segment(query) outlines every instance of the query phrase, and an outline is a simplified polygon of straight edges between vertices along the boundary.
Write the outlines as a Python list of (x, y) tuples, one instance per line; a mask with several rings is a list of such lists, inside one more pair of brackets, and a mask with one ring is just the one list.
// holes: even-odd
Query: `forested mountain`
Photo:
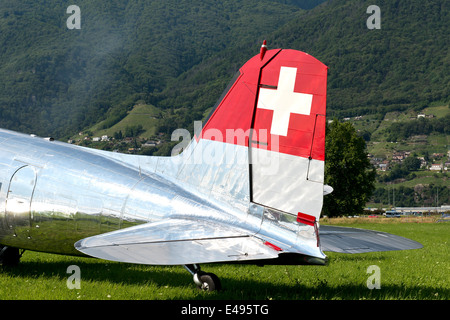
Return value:
[(69, 29), (65, 23), (71, 14), (66, 13), (69, 4), (53, 0), (1, 0), (0, 8), (0, 126), (13, 129), (45, 135), (63, 136), (99, 121), (110, 111), (128, 108), (140, 99), (147, 100), (154, 93), (163, 90), (168, 82), (221, 50), (245, 43), (249, 46), (260, 43), (262, 38), (293, 18), (300, 8), (293, 4), (282, 4), (275, 1), (226, 0), (222, 1), (206, 0), (125, 1), (121, 0), (104, 1), (80, 0), (75, 2), (81, 12), (81, 29)]
[(130, 108), (138, 102), (152, 105), (167, 112), (168, 116), (160, 121), (159, 130), (169, 133), (176, 128), (191, 128), (193, 120), (200, 120), (207, 109), (212, 107), (232, 76), (244, 62), (257, 53), (263, 39), (267, 39), (270, 48), (280, 47), (298, 49), (309, 53), (329, 66), (328, 99), (328, 115), (341, 117), (368, 114), (384, 114), (389, 111), (401, 111), (413, 108), (419, 110), (434, 101), (448, 102), (450, 89), (449, 18), (449, 2), (444, 0), (423, 1), (417, 0), (376, 0), (381, 12), (381, 29), (368, 29), (366, 23), (370, 15), (365, 11), (374, 1), (336, 0), (332, 1), (294, 0), (167, 0), (163, 1), (123, 0), (78, 0), (74, 2), (81, 9), (81, 29), (68, 29), (66, 23), (71, 14), (66, 12), (68, 4), (52, 0), (0, 0), (0, 127), (64, 138), (107, 118), (111, 125), (122, 118)]
[[(404, 111), (411, 108), (422, 109), (433, 101), (448, 101), (450, 89), (450, 54), (448, 50), (450, 43), (449, 2), (436, 0), (424, 2), (417, 0), (393, 1), (377, 1), (381, 11), (381, 29), (367, 29), (366, 22), (370, 15), (366, 13), (367, 8), (373, 1), (348, 1), (330, 1), (311, 10), (298, 12), (296, 17), (266, 38), (271, 48), (278, 47), (298, 49), (309, 53), (325, 63), (329, 68), (327, 107), (328, 116), (346, 117), (368, 114), (380, 114), (381, 119), (388, 111)], [(207, 105), (214, 105), (212, 100), (203, 103), (207, 97), (202, 92), (211, 92), (210, 88), (217, 79), (217, 74), (223, 74), (226, 68), (237, 65), (256, 52), (257, 48), (241, 46), (228, 48), (208, 61), (190, 70), (179, 78), (178, 82), (163, 93), (167, 100), (162, 106), (180, 107), (191, 104), (203, 110)], [(179, 101), (181, 95), (184, 99)]]
[[(353, 115), (400, 110), (418, 106), (422, 107), (431, 101), (448, 100), (450, 89), (450, 54), (448, 50), (450, 43), (450, 5), (449, 1), (388, 0), (384, 1), (330, 1), (318, 10), (307, 12), (299, 20), (295, 20), (275, 33), (273, 38), (278, 46), (289, 46), (302, 49), (315, 56), (329, 66), (328, 98), (328, 107), (339, 114)], [(381, 29), (368, 29), (366, 25), (367, 18), (371, 15), (366, 13), (367, 8), (373, 4), (379, 5), (381, 12)]]

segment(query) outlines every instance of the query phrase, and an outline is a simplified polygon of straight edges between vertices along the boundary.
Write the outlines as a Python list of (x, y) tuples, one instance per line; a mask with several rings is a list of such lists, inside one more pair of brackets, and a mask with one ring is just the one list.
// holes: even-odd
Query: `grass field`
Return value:
[[(87, 130), (92, 132), (94, 136), (100, 137), (104, 135), (113, 136), (115, 132), (123, 131), (121, 133), (125, 133), (127, 126), (134, 126), (141, 125), (143, 132), (140, 136), (144, 138), (148, 139), (156, 134), (156, 127), (158, 123), (157, 117), (161, 117), (162, 112), (158, 109), (151, 105), (141, 104), (137, 104), (128, 113), (122, 120), (115, 124), (111, 127), (106, 129), (101, 129), (105, 121), (100, 122)], [(79, 139), (78, 135), (71, 138), (75, 140)]]
[[(429, 223), (405, 222), (389, 220), (390, 223), (370, 223), (356, 219), (337, 221), (343, 225), (389, 232), (418, 241), (423, 244), (424, 249), (351, 255), (346, 254), (328, 253), (331, 262), (326, 266), (257, 266), (214, 264), (202, 265), (203, 271), (212, 272), (221, 278), (223, 290), (218, 292), (201, 292), (195, 286), (189, 273), (181, 266), (160, 267), (126, 264), (86, 258), (72, 257), (32, 252), (25, 252), (18, 267), (0, 267), (0, 299), (17, 300), (117, 300), (276, 300), (331, 300), (335, 299), (354, 300), (448, 300), (450, 296), (450, 261), (449, 257), (450, 239), (450, 223)], [(72, 265), (79, 266), (81, 289), (69, 289), (66, 282), (72, 273), (67, 273), (67, 268)], [(372, 273), (367, 273), (368, 266), (378, 266), (380, 273), (380, 289), (368, 289), (367, 282)]]

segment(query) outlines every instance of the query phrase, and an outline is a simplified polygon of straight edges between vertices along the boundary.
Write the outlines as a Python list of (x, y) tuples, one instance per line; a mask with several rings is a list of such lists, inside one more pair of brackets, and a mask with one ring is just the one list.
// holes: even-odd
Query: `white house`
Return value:
[(431, 164), (430, 170), (433, 171), (441, 171), (442, 169), (442, 164)]

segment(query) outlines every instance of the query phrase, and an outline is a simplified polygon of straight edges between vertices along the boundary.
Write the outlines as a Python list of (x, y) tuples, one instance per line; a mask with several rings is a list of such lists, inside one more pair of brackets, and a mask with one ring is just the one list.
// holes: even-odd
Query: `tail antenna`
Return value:
[(266, 40), (264, 40), (260, 50), (260, 60), (262, 60), (263, 59), (265, 54), (267, 50)]

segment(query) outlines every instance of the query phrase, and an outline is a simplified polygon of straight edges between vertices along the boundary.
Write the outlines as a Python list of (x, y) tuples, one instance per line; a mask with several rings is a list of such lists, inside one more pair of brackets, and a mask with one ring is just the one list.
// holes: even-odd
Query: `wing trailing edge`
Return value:
[(247, 260), (271, 259), (279, 257), (277, 251), (266, 245), (263, 241), (235, 228), (208, 221), (180, 219), (168, 219), (163, 221), (140, 225), (83, 239), (75, 243), (75, 248), (86, 255), (102, 259), (121, 262), (154, 265), (178, 265), (219, 262), (237, 262)]

